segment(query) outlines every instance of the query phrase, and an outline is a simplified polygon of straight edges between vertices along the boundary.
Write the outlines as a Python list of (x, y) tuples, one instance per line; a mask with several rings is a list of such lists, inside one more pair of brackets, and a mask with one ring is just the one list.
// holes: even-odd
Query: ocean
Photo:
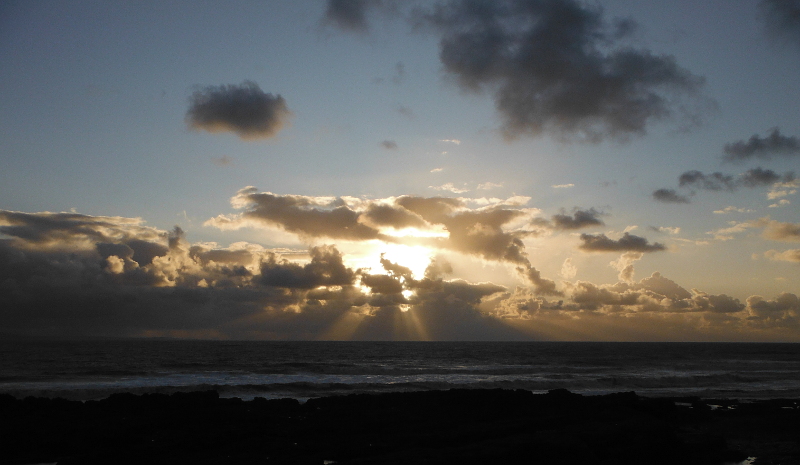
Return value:
[(253, 342), (162, 340), (107, 340), (86, 342), (0, 342), (0, 392), (20, 398), (32, 396), (78, 400), (101, 399), (122, 391), (136, 394), (216, 390), (223, 397), (237, 397), (247, 400), (257, 397), (306, 399), (331, 395), (467, 388), (525, 389), (538, 393), (561, 388), (587, 395), (632, 391), (644, 396), (689, 396), (755, 399), (800, 397), (800, 344), (734, 343), (606, 343), (552, 342)]

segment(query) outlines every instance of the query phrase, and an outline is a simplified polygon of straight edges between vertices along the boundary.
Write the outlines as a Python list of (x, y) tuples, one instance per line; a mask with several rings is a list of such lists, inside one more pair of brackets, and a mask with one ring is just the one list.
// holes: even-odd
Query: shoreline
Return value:
[(0, 455), (0, 464), (51, 463), (65, 464), (86, 463), (321, 463), (544, 463), (692, 464), (737, 463), (754, 456), (754, 465), (800, 464), (800, 399), (753, 399), (681, 397), (645, 397), (629, 392), (590, 396), (557, 389), (541, 395), (522, 390), (486, 389), (453, 389), (445, 391), (424, 391), (318, 397), (302, 403), (295, 399), (253, 399), (223, 398), (215, 391), (202, 391), (136, 395), (122, 392), (98, 401), (85, 402), (31, 397), (20, 399), (0, 393), (0, 435), (8, 445)]

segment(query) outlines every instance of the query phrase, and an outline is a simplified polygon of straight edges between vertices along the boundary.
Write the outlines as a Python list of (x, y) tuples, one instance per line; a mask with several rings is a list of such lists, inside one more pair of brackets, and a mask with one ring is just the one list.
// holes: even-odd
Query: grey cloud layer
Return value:
[(243, 139), (269, 138), (275, 136), (288, 121), (291, 114), (282, 96), (263, 92), (255, 82), (246, 81), (239, 85), (209, 86), (194, 92), (189, 100), (190, 105), (186, 115), (187, 124), (192, 128), (212, 132), (233, 132)]
[(696, 96), (705, 81), (678, 65), (674, 57), (631, 48), (622, 41), (636, 26), (631, 20), (617, 20), (608, 25), (601, 10), (573, 0), (528, 0), (480, 1), (454, 1), (436, 7), (424, 16), (425, 21), (442, 34), (440, 58), (447, 72), (454, 76), (463, 88), (475, 91), (484, 89), (494, 92), (496, 105), (504, 120), (503, 129), (509, 137), (525, 134), (536, 135), (549, 130), (565, 137), (596, 141), (607, 137), (624, 138), (632, 134), (643, 134), (652, 121), (674, 116), (697, 118), (697, 114), (679, 116), (677, 100)]

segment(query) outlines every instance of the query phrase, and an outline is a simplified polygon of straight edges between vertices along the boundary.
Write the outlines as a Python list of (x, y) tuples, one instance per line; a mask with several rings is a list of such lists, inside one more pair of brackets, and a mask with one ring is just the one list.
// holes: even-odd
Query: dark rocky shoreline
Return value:
[(104, 400), (83, 402), (29, 397), (23, 400), (0, 394), (0, 464), (55, 463), (66, 464), (170, 464), (273, 463), (296, 464), (619, 464), (707, 465), (738, 462), (756, 456), (755, 464), (800, 464), (800, 401), (788, 399), (741, 402), (732, 399), (668, 398), (644, 398), (631, 392), (587, 397), (559, 389), (544, 394), (499, 390), (460, 390), (338, 396), (312, 399), (302, 404), (292, 399), (243, 401), (239, 399), (221, 399), (215, 391), (150, 395), (115, 394)]

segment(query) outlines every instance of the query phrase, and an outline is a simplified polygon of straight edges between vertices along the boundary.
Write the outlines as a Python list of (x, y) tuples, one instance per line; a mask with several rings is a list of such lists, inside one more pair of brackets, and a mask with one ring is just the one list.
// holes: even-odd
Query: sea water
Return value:
[(216, 390), (224, 397), (305, 398), (333, 395), (459, 388), (496, 388), (529, 390), (537, 393), (560, 388), (587, 395), (629, 391), (646, 396), (686, 396), (748, 398), (800, 397), (800, 344), (724, 343), (597, 343), (551, 342), (240, 342), (168, 340), (107, 340), (86, 342), (0, 342), (0, 392), (20, 398), (28, 396), (59, 397), (75, 400), (101, 399), (118, 392), (145, 393), (171, 393), (179, 391)]

